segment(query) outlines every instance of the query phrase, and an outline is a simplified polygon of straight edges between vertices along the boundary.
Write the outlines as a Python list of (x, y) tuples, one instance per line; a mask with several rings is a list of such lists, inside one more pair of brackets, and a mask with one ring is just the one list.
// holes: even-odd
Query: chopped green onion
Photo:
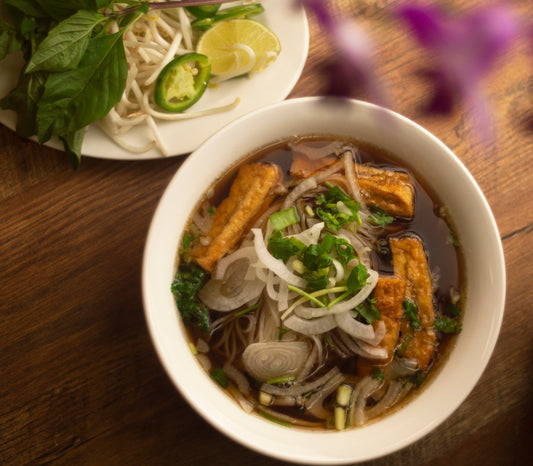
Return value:
[[(347, 286), (339, 286), (331, 288), (326, 288), (310, 293), (306, 293), (306, 295), (311, 296), (317, 298), (330, 293), (336, 293), (343, 292), (347, 290)], [(309, 300), (307, 296), (303, 296), (297, 300), (282, 314), (281, 319), (283, 320), (299, 305)], [(319, 301), (320, 303), (320, 307), (326, 307), (326, 305)]]
[(385, 373), (379, 368), (378, 367), (374, 367), (371, 373), (371, 375), (375, 378), (380, 381), (383, 381), (385, 377)]
[(305, 269), (304, 264), (299, 260), (294, 260), (292, 263), (293, 270), (302, 275), (303, 273), (304, 275)]
[(217, 382), (222, 388), (227, 388), (228, 386), (228, 379), (225, 373), (221, 367), (217, 366), (210, 372), (210, 374), (211, 378)]
[(345, 300), (346, 298), (352, 294), (352, 292), (348, 290), (349, 291), (347, 291), (343, 293), (333, 300), (327, 305), (328, 309), (329, 309), (334, 305), (341, 301)]
[(299, 222), (299, 218), (298, 213), (294, 206), (289, 208), (275, 213), (270, 216), (269, 219), (274, 230), (280, 231), (289, 226)]
[(265, 382), (265, 383), (270, 384), (281, 384), (293, 381), (296, 378), (293, 376), (286, 376), (282, 377), (279, 377), (270, 379)]
[(343, 407), (339, 406), (335, 406), (334, 411), (335, 429), (338, 430), (344, 430), (346, 427), (347, 422), (346, 409)]
[(259, 410), (258, 413), (266, 419), (283, 426), (288, 427), (292, 427), (292, 424), (289, 423), (281, 420), (261, 410)]
[(259, 306), (259, 304), (255, 304), (253, 305), (248, 307), (242, 310), (237, 312), (232, 316), (236, 317), (234, 318), (239, 317), (249, 312), (258, 308)]
[(288, 289), (297, 293), (306, 298), (321, 307), (325, 307), (325, 305), (313, 295), (306, 292), (292, 285), (288, 285)]
[(396, 352), (398, 356), (402, 356), (407, 346), (413, 337), (413, 334), (409, 333), (411, 334), (408, 334), (402, 343), (400, 347)]
[(281, 327), (278, 326), (278, 332), (279, 330), (278, 336), (278, 340), (281, 340), (283, 336), (287, 333), (291, 331), (290, 329)]
[(347, 407), (350, 403), (351, 399), (354, 389), (353, 385), (344, 383), (337, 388), (336, 401), (339, 406)]
[(193, 355), (197, 355), (198, 353), (198, 351), (195, 345), (191, 342), (189, 342), (188, 345), (190, 350)]
[(260, 391), (259, 394), (259, 403), (265, 406), (269, 406), (272, 402), (274, 398), (274, 396), (270, 394), (263, 391)]

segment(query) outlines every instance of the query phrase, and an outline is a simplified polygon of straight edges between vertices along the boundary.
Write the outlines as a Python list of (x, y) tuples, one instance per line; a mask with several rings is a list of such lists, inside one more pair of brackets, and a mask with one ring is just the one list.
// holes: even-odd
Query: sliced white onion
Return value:
[(378, 345), (382, 340), (385, 335), (386, 331), (385, 323), (381, 320), (379, 320), (377, 326), (374, 330), (374, 338), (370, 339), (360, 339), (371, 345)]
[(335, 366), (327, 373), (310, 383), (300, 385), (296, 384), (288, 387), (280, 387), (276, 385), (264, 384), (261, 387), (261, 391), (278, 396), (286, 395), (287, 396), (296, 396), (312, 392), (322, 386), (334, 377), (340, 374), (339, 368)]
[(287, 342), (281, 341), (270, 341), (272, 342), (253, 343), (247, 346), (242, 355), (242, 360), (247, 372), (256, 379), (263, 382), (270, 379), (289, 376), (296, 376), (305, 364), (309, 350), (309, 346), (306, 342), (298, 341)]
[(315, 224), (309, 228), (297, 234), (289, 236), (290, 237), (297, 239), (303, 243), (308, 247), (313, 244), (318, 244), (319, 239), (322, 231), (325, 225), (323, 221)]
[(306, 285), (306, 281), (302, 278), (292, 273), (281, 260), (274, 258), (270, 253), (265, 245), (262, 233), (260, 229), (253, 229), (251, 230), (254, 235), (254, 245), (259, 261), (267, 268), (271, 270), (283, 280), (297, 287), (303, 287)]
[(209, 280), (198, 293), (198, 296), (206, 306), (214, 310), (227, 312), (233, 310), (258, 298), (264, 289), (265, 283), (259, 280), (244, 280), (243, 285), (239, 293), (236, 296), (228, 297), (221, 293), (221, 289), (224, 283), (222, 280)]
[(356, 388), (356, 397), (354, 394), (354, 409), (350, 410), (352, 414), (351, 419), (351, 425), (360, 426), (364, 424), (366, 419), (365, 412), (368, 397), (379, 388), (382, 382), (372, 376), (368, 376), (363, 378)]
[(336, 327), (337, 323), (333, 316), (329, 315), (315, 319), (307, 320), (293, 314), (284, 320), (284, 325), (291, 330), (309, 336), (324, 333)]
[(257, 262), (257, 255), (253, 246), (248, 246), (246, 247), (240, 248), (234, 252), (224, 257), (218, 261), (215, 271), (212, 277), (217, 280), (222, 280), (226, 273), (228, 266), (234, 262), (241, 259), (246, 258), (249, 260), (250, 264)]
[(331, 413), (330, 411), (325, 409), (323, 405), (325, 398), (338, 388), (345, 378), (344, 374), (339, 373), (326, 382), (326, 384), (317, 391), (307, 398), (305, 404), (307, 411), (317, 418), (326, 419)]
[(364, 324), (356, 320), (353, 315), (350, 311), (346, 311), (335, 315), (334, 317), (339, 328), (354, 338), (364, 340), (371, 340), (375, 338), (375, 334), (373, 326), (370, 324)]
[(245, 375), (239, 370), (234, 366), (228, 362), (223, 367), (224, 372), (230, 379), (234, 381), (238, 388), (240, 392), (246, 395), (250, 392), (250, 385)]
[(394, 405), (397, 401), (402, 389), (402, 382), (395, 380), (391, 381), (387, 390), (383, 398), (374, 406), (365, 410), (365, 416), (367, 420), (371, 419), (380, 415)]
[(349, 335), (341, 331), (339, 335), (342, 341), (348, 350), (353, 353), (361, 356), (371, 360), (384, 360), (389, 358), (388, 351), (384, 348), (377, 346), (373, 346), (368, 344), (361, 340), (354, 341)]

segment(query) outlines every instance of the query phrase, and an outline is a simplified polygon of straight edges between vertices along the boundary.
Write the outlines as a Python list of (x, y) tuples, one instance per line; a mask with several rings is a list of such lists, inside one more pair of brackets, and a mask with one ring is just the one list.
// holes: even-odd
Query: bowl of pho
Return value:
[(491, 356), (501, 326), (505, 295), (505, 270), (500, 237), (491, 210), (474, 179), (455, 155), (433, 135), (402, 116), (370, 104), (352, 100), (300, 98), (273, 105), (236, 120), (211, 137), (186, 160), (170, 182), (153, 217), (146, 244), (143, 267), (143, 296), (148, 327), (162, 364), (182, 396), (212, 425), (242, 445), (282, 460), (308, 464), (345, 464), (377, 458), (402, 448), (426, 435), (458, 408), (476, 384)]

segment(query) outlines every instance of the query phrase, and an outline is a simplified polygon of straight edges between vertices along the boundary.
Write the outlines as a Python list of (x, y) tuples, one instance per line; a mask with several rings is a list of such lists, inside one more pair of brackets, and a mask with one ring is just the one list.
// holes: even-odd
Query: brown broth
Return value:
[[(461, 292), (461, 307), (464, 307), (464, 292), (465, 288), (462, 257), (460, 249), (452, 244), (450, 233), (456, 238), (451, 221), (444, 206), (432, 190), (412, 168), (401, 164), (394, 155), (373, 145), (360, 141), (328, 135), (297, 136), (298, 141), (313, 141), (319, 143), (327, 141), (342, 140), (358, 149), (358, 163), (368, 163), (376, 167), (406, 172), (410, 174), (415, 187), (415, 213), (412, 219), (399, 220), (400, 226), (393, 226), (396, 230), (391, 233), (391, 228), (384, 228), (383, 237), (414, 232), (421, 238), (426, 249), (430, 271), (438, 276), (439, 287), (435, 294), (434, 302), (436, 315), (443, 314), (449, 303), (450, 290), (453, 288)], [(242, 163), (260, 161), (278, 164), (282, 169), (285, 182), (290, 179), (289, 170), (292, 158), (288, 144), (296, 138), (279, 140), (245, 157), (225, 174), (221, 178), (215, 185), (210, 202), (217, 206), (227, 194), (238, 169)], [(454, 340), (454, 336), (442, 334), (439, 336), (437, 356), (428, 371), (434, 373), (446, 358)], [(391, 275), (393, 271), (390, 255), (382, 254), (379, 258), (378, 272), (382, 275)], [(344, 370), (353, 371), (354, 362), (342, 361), (335, 354), (330, 354), (330, 362), (341, 364)], [(299, 408), (279, 408), (280, 412), (301, 416)], [(213, 354), (213, 365), (222, 366), (225, 362)], [(190, 329), (192, 342), (202, 336), (193, 329)], [(416, 388), (400, 405), (404, 404), (420, 390)], [(394, 406), (388, 413), (397, 410), (399, 406)]]

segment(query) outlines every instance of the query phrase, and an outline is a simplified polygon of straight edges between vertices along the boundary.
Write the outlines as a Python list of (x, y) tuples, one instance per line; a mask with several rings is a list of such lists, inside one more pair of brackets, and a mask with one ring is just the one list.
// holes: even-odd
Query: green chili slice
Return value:
[(208, 57), (204, 55), (195, 53), (188, 53), (176, 58), (166, 65), (160, 73), (155, 84), (154, 95), (154, 99), (157, 105), (162, 109), (171, 112), (182, 112), (196, 103), (203, 94), (207, 86), (210, 74), (211, 67), (208, 61)]

